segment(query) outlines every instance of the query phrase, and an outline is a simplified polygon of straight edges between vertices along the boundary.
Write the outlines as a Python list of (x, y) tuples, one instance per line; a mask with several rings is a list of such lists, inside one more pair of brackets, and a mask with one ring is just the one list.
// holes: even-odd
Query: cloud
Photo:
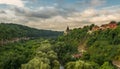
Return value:
[(7, 13), (3, 10), (0, 10), (0, 14), (5, 14)]
[(92, 17), (97, 15), (97, 11), (94, 9), (87, 9), (81, 13), (81, 16), (84, 17)]
[(59, 15), (63, 17), (66, 17), (70, 15), (72, 11), (67, 10), (65, 9), (52, 6), (49, 6), (43, 7), (42, 6), (40, 7), (39, 8), (35, 10), (27, 8), (24, 8), (14, 7), (9, 10), (14, 11), (14, 14), (17, 16), (22, 16), (23, 18), (23, 16), (27, 18), (34, 18), (39, 19), (37, 18), (42, 19), (48, 19), (56, 16), (60, 16)]
[(0, 0), (0, 4), (5, 4), (10, 5), (14, 5), (18, 7), (24, 7), (24, 5), (22, 1), (23, 0)]
[(85, 8), (94, 8), (99, 6), (103, 6), (106, 2), (106, 0), (76, 0), (76, 3), (73, 5), (79, 7), (87, 9)]
[(98, 6), (102, 5), (107, 1), (105, 0), (91, 0), (90, 4), (93, 6)]
[[(120, 6), (116, 5), (117, 6), (113, 6), (105, 7), (100, 9), (96, 9), (93, 7), (88, 7), (81, 10), (80, 10), (78, 10), (82, 7), (78, 8), (80, 6), (79, 5), (75, 5), (75, 6), (68, 4), (70, 5), (66, 5), (64, 8), (57, 5), (56, 7), (56, 5), (46, 6), (39, 6), (39, 9), (38, 7), (33, 9), (31, 9), (28, 7), (17, 7), (13, 6), (9, 8), (4, 9), (0, 9), (0, 21), (3, 22), (9, 22), (21, 24), (41, 29), (46, 29), (62, 31), (66, 29), (67, 26), (70, 26), (70, 28), (74, 28), (78, 27), (76, 28), (82, 27), (86, 25), (89, 25), (94, 23), (98, 25), (99, 25), (110, 22), (112, 20), (119, 21), (120, 19)], [(104, 1), (106, 0), (89, 0), (89, 2), (87, 3), (88, 0), (83, 0), (85, 1), (80, 3), (82, 3), (86, 2), (84, 3), (91, 5), (91, 6), (96, 5), (96, 6), (104, 4)], [(78, 6), (78, 7), (76, 8), (73, 7), (77, 6)], [(77, 11), (76, 9), (77, 9), (78, 9)]]

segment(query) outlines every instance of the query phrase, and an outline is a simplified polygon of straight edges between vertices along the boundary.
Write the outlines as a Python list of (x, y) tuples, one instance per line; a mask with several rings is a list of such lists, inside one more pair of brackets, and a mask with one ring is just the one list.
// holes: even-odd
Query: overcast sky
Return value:
[(94, 23), (95, 24), (99, 25), (103, 24), (108, 23), (113, 20), (118, 21), (120, 21), (120, 0), (0, 0), (0, 22), (13, 23), (25, 25), (36, 28), (41, 29), (47, 29), (61, 31), (61, 30), (65, 30), (67, 26), (70, 26), (70, 28), (75, 28), (82, 27), (85, 25), (89, 25)]

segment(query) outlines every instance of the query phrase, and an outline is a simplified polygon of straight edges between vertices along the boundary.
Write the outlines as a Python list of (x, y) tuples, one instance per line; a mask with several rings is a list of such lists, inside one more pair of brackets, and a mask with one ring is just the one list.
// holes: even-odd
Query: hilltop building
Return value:
[(108, 24), (104, 24), (99, 27), (100, 26), (95, 25), (92, 29), (92, 31), (103, 30), (109, 29), (113, 29), (117, 28), (117, 22), (113, 21), (112, 21)]
[(109, 28), (113, 29), (117, 28), (117, 22), (113, 21), (112, 20), (109, 24)]
[(92, 31), (95, 31), (100, 30), (100, 27), (96, 25), (92, 28)]
[(66, 36), (69, 32), (70, 30), (68, 25), (66, 29), (64, 32), (64, 33)]

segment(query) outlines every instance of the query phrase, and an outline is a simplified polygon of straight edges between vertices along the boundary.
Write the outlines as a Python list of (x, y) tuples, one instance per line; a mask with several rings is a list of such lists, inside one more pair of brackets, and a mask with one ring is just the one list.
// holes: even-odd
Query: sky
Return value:
[(0, 0), (0, 22), (7, 23), (12, 23), (24, 25), (35, 28), (42, 29), (51, 30), (60, 31), (64, 31), (68, 25), (71, 29), (75, 28), (84, 27), (82, 26), (93, 24), (100, 25), (108, 23), (111, 21), (120, 21), (120, 0)]

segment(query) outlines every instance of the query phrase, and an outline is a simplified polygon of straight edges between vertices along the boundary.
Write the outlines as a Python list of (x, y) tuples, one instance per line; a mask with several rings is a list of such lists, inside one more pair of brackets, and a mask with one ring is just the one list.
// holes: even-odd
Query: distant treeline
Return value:
[(56, 37), (62, 34), (62, 32), (53, 31), (49, 30), (41, 30), (33, 28), (32, 28), (25, 26), (16, 24), (8, 23), (0, 23), (0, 40), (12, 39), (13, 38), (27, 37), (35, 37), (33, 38), (38, 37), (44, 37), (42, 38), (47, 37)]

